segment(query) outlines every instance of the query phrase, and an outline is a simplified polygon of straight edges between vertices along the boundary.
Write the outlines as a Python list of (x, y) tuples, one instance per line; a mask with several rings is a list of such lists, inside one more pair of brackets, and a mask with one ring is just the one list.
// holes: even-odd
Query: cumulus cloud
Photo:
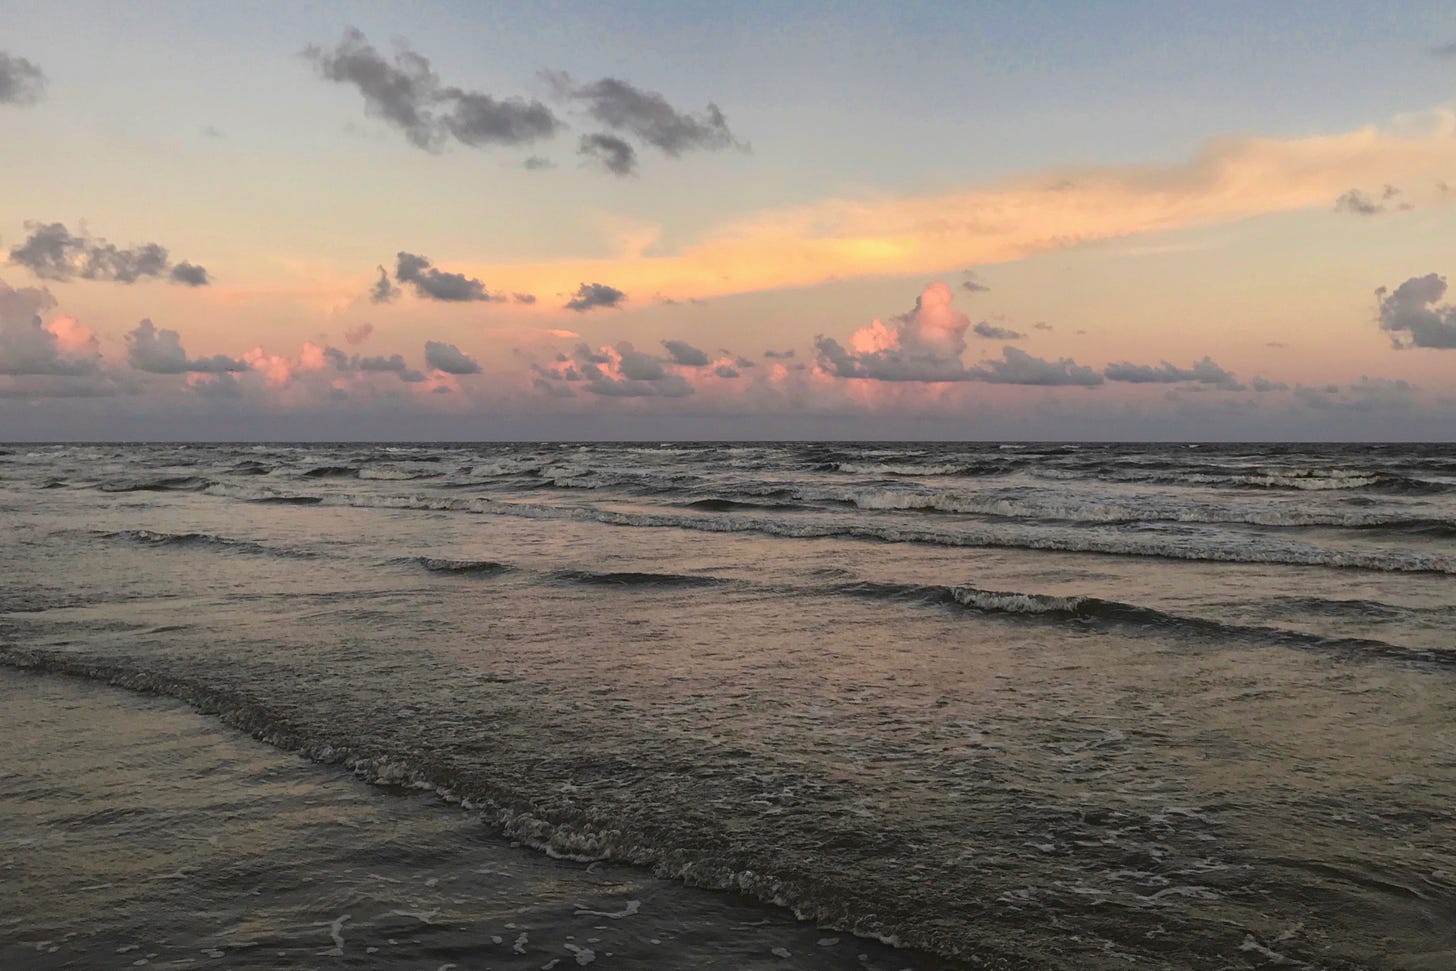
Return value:
[(601, 283), (581, 283), (571, 300), (563, 308), (579, 312), (584, 312), (601, 307), (614, 308), (618, 306), (627, 298), (623, 291)]
[(1378, 302), (1378, 318), (1381, 329), (1390, 334), (1396, 347), (1406, 348), (1410, 347), (1456, 349), (1456, 305), (1439, 303), (1446, 293), (1448, 286), (1445, 277), (1432, 273), (1425, 276), (1410, 278), (1390, 292), (1384, 286), (1375, 291)]
[(42, 314), (55, 308), (55, 300), (47, 290), (40, 288), (13, 289), (0, 280), (0, 374), (9, 376), (32, 375), (72, 376), (90, 374), (97, 370), (99, 355), (98, 344), (94, 333), (70, 317), (58, 317), (43, 323)]
[(1234, 375), (1217, 364), (1210, 357), (1206, 356), (1188, 368), (1179, 368), (1165, 361), (1156, 366), (1135, 364), (1127, 362), (1109, 364), (1104, 371), (1105, 377), (1111, 381), (1142, 384), (1181, 383), (1186, 382), (1215, 386), (1231, 390), (1241, 390), (1243, 386)]
[(986, 292), (990, 290), (989, 286), (982, 283), (973, 272), (968, 270), (964, 274), (964, 278), (960, 285), (963, 290), (972, 293)]
[(34, 104), (43, 97), (46, 81), (43, 71), (36, 65), (25, 58), (0, 51), (0, 103), (21, 106)]
[(428, 367), (448, 374), (459, 375), (475, 374), (481, 371), (480, 365), (473, 358), (461, 351), (455, 345), (436, 341), (426, 341), (425, 346), (425, 362)]
[(137, 370), (160, 374), (207, 373), (225, 373), (249, 370), (249, 363), (222, 355), (203, 358), (189, 358), (182, 346), (178, 332), (174, 330), (157, 328), (150, 319), (143, 319), (135, 329), (125, 335), (128, 362)]
[[(411, 284), (418, 297), (445, 302), (497, 301), (505, 298), (490, 293), (480, 280), (456, 273), (442, 271), (435, 268), (427, 258), (402, 251), (397, 254), (396, 281)], [(380, 284), (376, 283), (374, 291), (378, 292)], [(381, 272), (381, 283), (385, 281)]]
[(608, 345), (595, 350), (585, 343), (578, 344), (570, 354), (558, 353), (554, 364), (549, 366), (533, 365), (537, 386), (565, 387), (560, 382), (584, 384), (587, 391), (603, 397), (653, 397), (676, 398), (694, 394), (694, 389), (681, 374), (668, 372), (667, 365), (679, 362), (661, 359), (637, 350), (630, 342), (622, 341), (614, 346)]
[(1096, 386), (1103, 382), (1103, 377), (1090, 367), (1078, 365), (1072, 360), (1065, 358), (1053, 361), (1039, 358), (1009, 345), (1003, 348), (1003, 359), (986, 362), (972, 371), (974, 380), (1003, 384), (1054, 386)]
[(167, 248), (155, 243), (147, 243), (123, 249), (100, 238), (71, 233), (62, 223), (26, 222), (25, 227), (30, 234), (24, 242), (9, 251), (9, 262), (27, 268), (39, 278), (60, 281), (76, 278), (132, 284), (143, 278), (156, 278), (168, 274), (173, 282), (189, 286), (203, 286), (209, 283), (207, 271), (202, 267), (185, 261), (174, 266), (170, 263)]
[(595, 162), (608, 171), (620, 177), (626, 177), (635, 174), (637, 167), (637, 158), (635, 150), (631, 144), (620, 138), (606, 133), (594, 133), (581, 136), (579, 141), (578, 154)]
[(697, 347), (680, 340), (663, 340), (663, 345), (674, 362), (680, 365), (698, 367), (706, 367), (710, 362), (706, 353)]
[(975, 334), (983, 338), (998, 340), (1014, 340), (1024, 338), (1024, 334), (1014, 330), (993, 325), (985, 320), (976, 324), (972, 329)]
[(925, 288), (910, 311), (884, 322), (878, 319), (853, 333), (847, 349), (831, 338), (816, 337), (815, 344), (820, 368), (839, 377), (897, 381), (931, 382), (973, 380), (960, 358), (966, 347), (965, 335), (970, 325), (968, 318), (952, 306), (952, 292), (946, 284), (937, 282)]
[(796, 349), (779, 350), (769, 349), (764, 351), (764, 357), (770, 359), (793, 359), (796, 355)]
[(345, 341), (352, 345), (359, 345), (365, 343), (373, 335), (374, 329), (372, 323), (365, 322), (348, 327), (344, 332)]
[(332, 50), (310, 45), (303, 53), (325, 80), (354, 86), (364, 98), (366, 113), (400, 129), (414, 146), (435, 152), (451, 139), (467, 146), (518, 145), (553, 136), (563, 125), (544, 103), (516, 98), (497, 99), (487, 94), (442, 85), (428, 58), (400, 43), (392, 60), (387, 60), (357, 29), (350, 27)]
[(718, 365), (714, 368), (714, 374), (719, 377), (729, 379), (735, 379), (741, 376), (740, 370), (733, 366), (725, 363)]
[(673, 157), (695, 150), (747, 149), (747, 145), (736, 138), (728, 127), (725, 116), (716, 104), (709, 103), (703, 112), (694, 114), (677, 110), (659, 93), (642, 89), (617, 78), (606, 78), (587, 84), (579, 84), (564, 72), (542, 72), (557, 96), (583, 105), (590, 116), (610, 129), (629, 134)]

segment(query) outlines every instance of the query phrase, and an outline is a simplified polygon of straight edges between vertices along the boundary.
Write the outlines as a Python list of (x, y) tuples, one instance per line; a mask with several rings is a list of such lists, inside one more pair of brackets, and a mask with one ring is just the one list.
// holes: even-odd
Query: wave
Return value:
[(766, 509), (789, 510), (796, 508), (804, 508), (798, 504), (785, 502), (758, 502), (743, 500), (715, 497), (699, 499), (680, 504), (684, 508), (696, 509), (705, 511), (724, 512), (743, 509)]
[(728, 582), (721, 578), (699, 575), (626, 571), (620, 572), (601, 572), (581, 570), (562, 570), (551, 573), (550, 577), (558, 581), (582, 584), (604, 586), (683, 587), (702, 587), (719, 585)]
[(201, 532), (172, 533), (141, 529), (129, 529), (113, 531), (93, 531), (93, 535), (97, 535), (104, 539), (121, 540), (141, 545), (150, 546), (202, 547), (240, 553), (305, 558), (313, 558), (319, 554), (310, 551), (278, 548), (251, 541), (235, 539)]
[(128, 492), (195, 491), (200, 490), (211, 484), (210, 480), (197, 476), (172, 476), (146, 480), (110, 481), (101, 483), (99, 487), (100, 491), (121, 493)]
[(355, 466), (320, 466), (303, 470), (297, 474), (302, 478), (358, 478), (361, 470)]
[(271, 494), (247, 498), (243, 501), (264, 504), (304, 505), (313, 505), (321, 503), (323, 499), (319, 496), (284, 494)]
[(987, 590), (971, 586), (949, 586), (859, 582), (833, 588), (839, 594), (892, 601), (959, 607), (981, 613), (1019, 615), (1048, 620), (1099, 623), (1142, 631), (1168, 631), (1207, 637), (1216, 643), (1225, 644), (1232, 640), (1301, 648), (1336, 651), (1359, 657), (1413, 661), (1456, 666), (1456, 653), (1408, 647), (1373, 638), (1334, 637), (1275, 627), (1236, 623), (1208, 618), (1171, 613), (1154, 608), (1088, 596), (1054, 596), (1024, 592)]
[[(169, 696), (265, 743), (323, 765), (336, 766), (369, 783), (383, 787), (430, 791), (446, 802), (480, 814), (483, 821), (506, 837), (552, 857), (583, 861), (609, 860), (651, 869), (658, 876), (710, 889), (729, 891), (791, 910), (798, 919), (901, 947), (912, 947), (955, 958), (965, 945), (937, 923), (923, 923), (916, 907), (889, 908), (853, 884), (830, 891), (821, 874), (740, 850), (718, 851), (696, 839), (614, 813), (590, 813), (539, 798), (544, 780), (502, 778), (473, 768), (469, 760), (455, 759), (378, 734), (355, 735), (324, 720), (301, 717), (264, 693), (209, 678), (150, 668), (134, 659), (101, 658), (65, 652), (0, 645), (0, 664), (20, 670), (75, 677), (151, 695)], [(976, 943), (978, 953), (1006, 957), (995, 944)]]
[(404, 562), (416, 564), (433, 573), (464, 575), (493, 575), (509, 571), (512, 567), (501, 562), (488, 560), (464, 560), (421, 556), (406, 559)]

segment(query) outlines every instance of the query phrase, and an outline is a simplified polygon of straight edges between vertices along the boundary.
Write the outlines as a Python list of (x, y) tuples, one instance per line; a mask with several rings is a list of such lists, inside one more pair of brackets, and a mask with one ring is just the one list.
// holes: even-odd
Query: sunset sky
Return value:
[(0, 439), (590, 439), (611, 438), (1456, 439), (1456, 202), (1456, 12), (1449, 3), (908, 3), (75, 3), (0, 3)]

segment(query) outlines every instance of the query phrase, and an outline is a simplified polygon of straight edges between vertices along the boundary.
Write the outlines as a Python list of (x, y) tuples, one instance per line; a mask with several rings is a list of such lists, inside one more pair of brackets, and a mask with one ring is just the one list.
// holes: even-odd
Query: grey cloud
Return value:
[(600, 307), (613, 308), (619, 306), (626, 298), (625, 293), (613, 287), (599, 283), (582, 283), (570, 301), (563, 308), (579, 312), (584, 312)]
[(9, 251), (10, 262), (27, 268), (39, 278), (60, 281), (76, 278), (132, 284), (143, 278), (157, 278), (171, 270), (171, 280), (189, 286), (208, 285), (208, 277), (205, 268), (185, 261), (175, 266), (170, 265), (167, 249), (154, 242), (123, 249), (102, 239), (83, 234), (73, 234), (61, 223), (26, 222), (25, 227), (31, 233), (25, 242)]
[(357, 345), (365, 343), (370, 337), (374, 330), (373, 324), (364, 322), (350, 327), (345, 330), (344, 335), (346, 342), (352, 345)]
[(210, 285), (211, 281), (207, 271), (204, 267), (184, 261), (172, 267), (170, 277), (173, 282), (193, 287)]
[(528, 305), (537, 303), (537, 297), (533, 294), (516, 292), (512, 294), (512, 299), (514, 303)]
[(1431, 48), (1431, 54), (1436, 57), (1446, 59), (1456, 59), (1456, 40), (1449, 43)]
[(569, 387), (549, 380), (542, 377), (535, 377), (532, 384), (538, 389), (554, 397), (576, 397), (576, 392)]
[(563, 125), (543, 103), (516, 98), (500, 99), (455, 87), (443, 87), (428, 58), (401, 44), (390, 62), (356, 28), (349, 28), (331, 51), (311, 44), (303, 53), (324, 79), (354, 86), (364, 98), (367, 113), (400, 129), (414, 146), (427, 150), (436, 151), (450, 138), (470, 147), (489, 145), (516, 145), (553, 136)]
[(1401, 193), (1401, 189), (1386, 183), (1382, 188), (1379, 200), (1357, 189), (1351, 189), (1338, 197), (1334, 207), (1336, 211), (1349, 213), (1362, 216), (1374, 216), (1394, 209), (1404, 211), (1413, 208), (1409, 202), (1393, 202)]
[(629, 344), (624, 342), (617, 347), (621, 355), (619, 366), (624, 377), (636, 381), (655, 381), (663, 379), (666, 375), (662, 362), (647, 354), (637, 351)]
[(93, 345), (89, 354), (80, 355), (62, 353), (57, 336), (44, 327), (40, 313), (55, 307), (55, 300), (47, 290), (38, 288), (12, 289), (0, 281), (0, 374), (9, 376), (34, 375), (72, 376), (90, 374), (96, 372), (99, 355)]
[(637, 158), (635, 149), (625, 140), (606, 133), (594, 133), (581, 136), (578, 149), (578, 154), (595, 161), (608, 171), (620, 177), (632, 176), (637, 170)]
[(544, 171), (553, 169), (556, 167), (554, 162), (544, 157), (538, 156), (530, 156), (522, 162), (522, 167), (530, 171)]
[(213, 125), (206, 125), (200, 131), (202, 137), (213, 140), (220, 140), (226, 138), (226, 133), (221, 129)]
[(389, 277), (388, 271), (380, 264), (377, 268), (380, 277), (371, 287), (369, 293), (371, 302), (377, 304), (386, 304), (392, 302), (401, 292), (398, 287), (394, 286)]
[(972, 371), (974, 379), (991, 383), (1048, 386), (1096, 386), (1103, 382), (1102, 376), (1089, 367), (1076, 364), (1073, 360), (1064, 358), (1056, 361), (1041, 359), (1009, 345), (1003, 348), (1003, 359), (988, 361)]
[(971, 271), (966, 271), (964, 275), (965, 277), (960, 285), (963, 290), (971, 293), (988, 292), (991, 288), (987, 285), (981, 283)]
[(178, 331), (157, 328), (150, 319), (143, 319), (135, 329), (125, 335), (128, 362), (137, 370), (158, 374), (207, 373), (245, 372), (249, 367), (245, 362), (221, 355), (204, 358), (189, 358), (183, 349)]
[(770, 359), (793, 359), (796, 355), (796, 349), (789, 349), (781, 351), (770, 349), (764, 352), (764, 357)]
[(702, 113), (694, 115), (677, 110), (659, 93), (645, 90), (616, 78), (605, 78), (589, 84), (578, 84), (565, 72), (542, 72), (558, 96), (582, 103), (590, 116), (611, 129), (628, 133), (673, 157), (692, 150), (748, 149), (730, 132), (724, 115), (717, 105), (710, 102)]
[(740, 377), (740, 371), (729, 365), (723, 364), (718, 366), (714, 369), (714, 373), (719, 377), (732, 379)]
[(372, 373), (395, 373), (402, 381), (411, 382), (423, 381), (424, 377), (419, 371), (409, 368), (403, 357), (398, 354), (387, 356), (371, 356), (349, 355), (338, 348), (326, 347), (323, 354), (335, 370), (347, 373), (357, 372)]
[(675, 363), (686, 366), (702, 367), (709, 365), (709, 358), (705, 352), (681, 340), (665, 340), (661, 342)]
[(474, 359), (459, 350), (455, 345), (436, 341), (425, 341), (425, 362), (428, 367), (447, 373), (457, 375), (475, 374), (480, 372), (480, 366)]
[(453, 273), (435, 269), (427, 258), (402, 251), (397, 254), (396, 279), (401, 283), (410, 283), (419, 297), (445, 302), (460, 302), (491, 301), (504, 299), (490, 293), (480, 280)]
[(1032, 325), (1034, 329), (1041, 330), (1050, 332), (1054, 330), (1054, 327), (1044, 321), (1039, 321)]
[(1438, 303), (1448, 290), (1445, 277), (1432, 273), (1422, 277), (1411, 277), (1391, 292), (1383, 287), (1376, 290), (1380, 328), (1392, 335), (1394, 346), (1449, 349), (1456, 348), (1456, 305)]
[(1188, 368), (1179, 368), (1165, 361), (1158, 366), (1142, 365), (1125, 362), (1110, 364), (1104, 371), (1105, 378), (1112, 381), (1143, 384), (1154, 383), (1174, 383), (1189, 382), (1238, 390), (1244, 387), (1234, 375), (1215, 363), (1211, 358), (1206, 356)]
[(986, 321), (980, 321), (971, 330), (980, 337), (997, 340), (1013, 340), (1025, 337), (1023, 333), (1008, 328), (1004, 328), (993, 325)]
[(1268, 379), (1261, 376), (1256, 376), (1250, 380), (1249, 386), (1252, 391), (1260, 393), (1275, 392), (1280, 392), (1289, 390), (1289, 386), (1283, 382)]
[(655, 380), (634, 379), (627, 375), (624, 367), (624, 379), (618, 380), (600, 374), (588, 382), (586, 386), (587, 390), (597, 395), (609, 397), (664, 397), (673, 398), (690, 396), (695, 392), (680, 375), (667, 375)]
[(25, 58), (0, 51), (0, 104), (8, 104), (22, 106), (34, 104), (43, 97), (46, 81), (43, 71), (36, 65)]

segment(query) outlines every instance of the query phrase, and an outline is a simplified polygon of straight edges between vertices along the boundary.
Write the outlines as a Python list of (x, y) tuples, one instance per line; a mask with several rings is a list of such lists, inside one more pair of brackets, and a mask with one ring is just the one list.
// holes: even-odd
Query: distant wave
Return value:
[(306, 478), (358, 478), (361, 469), (355, 466), (320, 466), (303, 470), (298, 473), (299, 477)]

